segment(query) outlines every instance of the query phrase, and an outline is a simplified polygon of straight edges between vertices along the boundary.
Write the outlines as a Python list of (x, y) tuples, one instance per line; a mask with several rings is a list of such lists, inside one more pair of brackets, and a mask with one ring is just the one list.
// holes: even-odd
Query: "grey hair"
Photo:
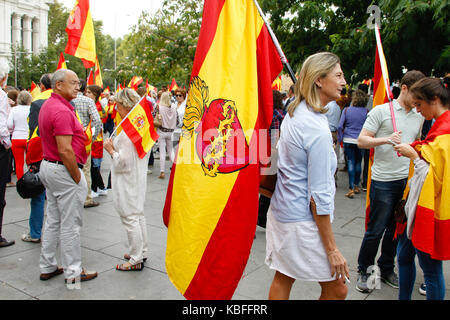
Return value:
[(115, 102), (120, 104), (126, 109), (131, 109), (139, 102), (141, 98), (134, 90), (129, 88), (125, 88), (117, 93), (114, 97)]
[(17, 103), (18, 105), (22, 105), (29, 106), (30, 105), (32, 101), (32, 97), (30, 93), (24, 90), (20, 92), (17, 99)]
[(67, 69), (60, 69), (56, 71), (51, 78), (51, 88), (54, 89), (56, 88), (56, 83), (59, 82), (64, 81), (66, 75), (69, 70)]
[(3, 58), (0, 58), (0, 79), (2, 79), (7, 76), (10, 70), (10, 66), (7, 60)]

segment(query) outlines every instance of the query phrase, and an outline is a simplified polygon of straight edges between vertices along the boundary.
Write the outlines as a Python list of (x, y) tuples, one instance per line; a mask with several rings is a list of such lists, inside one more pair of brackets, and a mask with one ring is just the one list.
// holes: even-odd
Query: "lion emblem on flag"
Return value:
[(207, 84), (200, 77), (194, 77), (191, 82), (187, 101), (185, 114), (183, 122), (182, 134), (184, 138), (191, 139), (196, 132), (196, 151), (202, 163), (201, 165), (205, 175), (212, 177), (222, 174), (234, 172), (245, 168), (249, 163), (249, 147), (243, 130), (238, 118), (238, 112), (234, 101), (221, 98), (209, 102), (209, 90)]

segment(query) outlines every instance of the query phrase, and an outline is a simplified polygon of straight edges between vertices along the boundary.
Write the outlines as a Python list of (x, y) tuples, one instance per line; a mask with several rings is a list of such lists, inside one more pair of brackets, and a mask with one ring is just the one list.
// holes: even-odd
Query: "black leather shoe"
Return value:
[(9, 241), (2, 237), (0, 237), (0, 247), (7, 247), (15, 244), (15, 240)]

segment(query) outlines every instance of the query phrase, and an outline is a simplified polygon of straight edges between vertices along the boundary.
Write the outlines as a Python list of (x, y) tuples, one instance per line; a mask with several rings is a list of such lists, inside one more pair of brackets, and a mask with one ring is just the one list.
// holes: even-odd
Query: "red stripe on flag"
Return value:
[(414, 223), (414, 227), (412, 237), (412, 241), (415, 248), (431, 255), (431, 258), (438, 260), (450, 260), (450, 220), (439, 220), (434, 218), (434, 210), (429, 209), (418, 205), (416, 211), (416, 215)]
[(263, 26), (257, 40), (257, 50), (258, 86), (259, 112), (258, 117), (259, 121), (259, 127), (262, 129), (269, 129), (273, 116), (273, 101), (272, 84), (282, 70), (283, 68), (278, 52), (265, 25)]

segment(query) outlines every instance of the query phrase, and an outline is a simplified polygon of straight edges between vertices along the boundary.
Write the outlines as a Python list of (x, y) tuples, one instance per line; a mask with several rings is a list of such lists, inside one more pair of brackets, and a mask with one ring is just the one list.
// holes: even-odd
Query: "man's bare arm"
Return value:
[(369, 149), (385, 144), (392, 144), (391, 140), (397, 144), (401, 144), (401, 132), (396, 132), (391, 135), (392, 136), (384, 137), (375, 137), (375, 133), (372, 132), (366, 129), (362, 129), (358, 138), (358, 147), (364, 149)]

